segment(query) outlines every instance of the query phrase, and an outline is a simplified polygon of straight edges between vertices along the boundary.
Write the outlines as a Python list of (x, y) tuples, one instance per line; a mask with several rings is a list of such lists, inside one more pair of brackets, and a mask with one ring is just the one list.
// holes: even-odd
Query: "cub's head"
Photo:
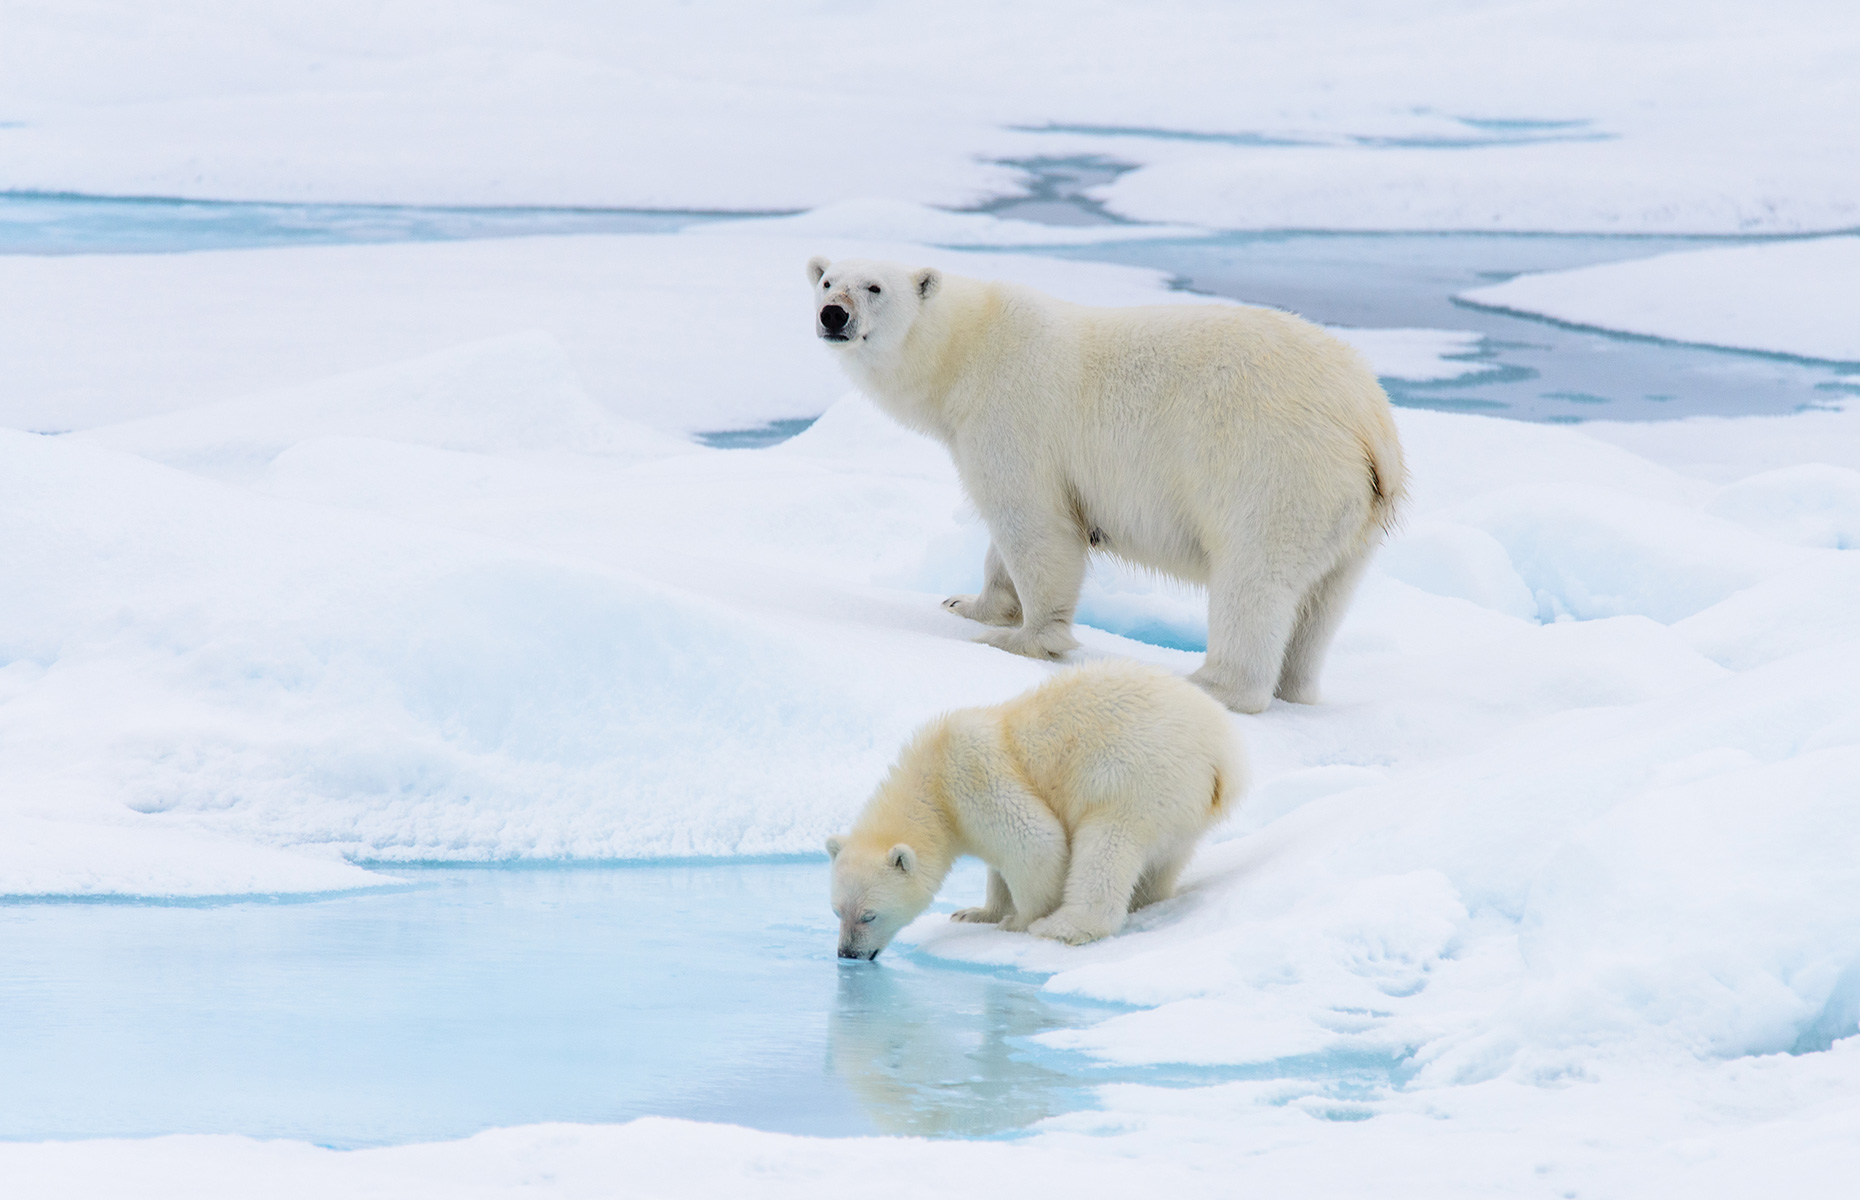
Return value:
[(896, 933), (928, 907), (936, 891), (921, 876), (916, 852), (907, 844), (883, 846), (855, 836), (828, 838), (826, 847), (831, 858), (831, 898), (833, 910), (840, 919), (838, 956), (843, 959), (875, 959)]
[(886, 350), (900, 343), (923, 307), (937, 291), (943, 279), (937, 270), (869, 260), (849, 259), (832, 262), (818, 255), (807, 262), (807, 273), (813, 292), (816, 335), (830, 345), (858, 351)]

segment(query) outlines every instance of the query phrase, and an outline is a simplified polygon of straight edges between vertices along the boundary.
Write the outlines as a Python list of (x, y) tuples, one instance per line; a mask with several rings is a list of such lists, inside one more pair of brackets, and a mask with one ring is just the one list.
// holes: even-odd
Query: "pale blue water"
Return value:
[[(460, 1137), (491, 1127), (549, 1121), (610, 1122), (657, 1114), (814, 1135), (1002, 1136), (1054, 1114), (1092, 1106), (1095, 1086), (1116, 1081), (1190, 1087), (1234, 1079), (1302, 1080), (1298, 1094), (1326, 1098), (1332, 1118), (1352, 1121), (1411, 1072), (1399, 1056), (1309, 1055), (1233, 1068), (1162, 1067), (1119, 1069), (1035, 1043), (1037, 1033), (1099, 1022), (1122, 1009), (1043, 995), (1035, 977), (944, 962), (895, 944), (874, 963), (838, 961), (823, 860), (618, 865), (394, 868), (403, 888), (316, 898), (180, 903), (0, 901), (0, 1140), (204, 1133), (293, 1138), (343, 1148)], [(984, 885), (979, 863), (959, 863), (934, 912), (980, 900)]]
[(1371, 328), (1416, 327), (1475, 331), (1485, 340), (1469, 359), (1481, 370), (1458, 380), (1432, 384), (1385, 379), (1383, 384), (1397, 405), (1561, 423), (1590, 419), (1645, 420), (1704, 414), (1788, 413), (1836, 403), (1860, 393), (1860, 364), (1831, 364), (1622, 335), (1488, 309), (1454, 299), (1458, 293), (1528, 272), (1564, 269), (1736, 242), (1740, 239), (1494, 234), (1358, 234), (1317, 232), (1228, 234), (1204, 239), (1110, 245), (1061, 251), (1066, 256), (1167, 270), (1183, 289), (1287, 309), (1327, 324)]
[(727, 449), (757, 449), (780, 443), (801, 433), (814, 423), (816, 417), (773, 419), (763, 425), (750, 428), (705, 432), (694, 435), (703, 443), (714, 448)]
[(748, 214), (586, 208), (425, 206), (201, 201), (163, 198), (105, 197), (53, 193), (0, 192), (0, 253), (37, 254), (177, 252), (269, 246), (443, 240), (545, 234), (672, 232), (698, 222)]
[[(1384, 380), (1396, 404), (1561, 423), (1598, 418), (1641, 420), (1700, 414), (1784, 413), (1833, 404), (1860, 394), (1860, 363), (1832, 364), (1620, 335), (1471, 306), (1454, 298), (1461, 291), (1523, 273), (1638, 258), (1662, 252), (1759, 239), (1565, 235), (1280, 232), (1226, 234), (1206, 238), (1125, 242), (1037, 252), (1165, 270), (1185, 289), (1289, 309), (1321, 322), (1360, 327), (1416, 326), (1472, 330), (1485, 339), (1469, 358), (1480, 370), (1460, 380), (1429, 384)], [(0, 253), (180, 252), (254, 246), (438, 240), (542, 234), (672, 232), (692, 224), (737, 214), (604, 209), (495, 208), (237, 203), (0, 192)], [(1053, 224), (1124, 224), (1089, 197), (1089, 188), (1116, 178), (1129, 165), (1100, 155), (1013, 160), (1026, 177), (1026, 193), (990, 202), (981, 211)], [(1594, 137), (1580, 122), (1463, 120), (1467, 135), (1453, 144)], [(756, 428), (707, 431), (699, 439), (728, 449), (773, 444), (805, 428), (815, 414), (797, 414)], [(1253, 136), (1128, 129), (1129, 137), (1233, 140)]]
[[(1667, 252), (1764, 240), (1759, 238), (1453, 233), (1360, 233), (1288, 231), (1232, 233), (1193, 239), (1133, 241), (1039, 251), (1064, 257), (1165, 270), (1181, 289), (1286, 309), (1327, 324), (1371, 328), (1416, 327), (1475, 331), (1485, 340), (1468, 359), (1481, 369), (1458, 380), (1426, 384), (1385, 378), (1385, 386), (1395, 404), (1557, 423), (1594, 419), (1647, 420), (1706, 414), (1786, 413), (1830, 405), (1860, 394), (1860, 363), (1837, 364), (1691, 345), (1590, 329), (1478, 307), (1455, 299), (1457, 293), (1524, 274), (1640, 258)], [(1093, 200), (1088, 191), (1128, 170), (1130, 165), (1101, 155), (1012, 160), (1028, 179), (1026, 194), (994, 200), (979, 211), (1051, 224), (1113, 226), (1126, 223)], [(1581, 121), (1459, 120), (1468, 132), (1461, 139), (1393, 144), (1465, 146), (1603, 137)], [(1090, 131), (1146, 138), (1265, 144), (1255, 135), (1096, 128)]]
[[(808, 1134), (994, 1135), (1088, 1103), (1087, 1065), (1040, 1049), (1026, 1039), (1045, 1030), (1103, 1019), (1109, 1009), (1045, 999), (1027, 977), (947, 966), (894, 947), (873, 964), (838, 961), (823, 861), (678, 865), (398, 869), (406, 888), (312, 900), (196, 904), (0, 903), (0, 1137), (19, 1140), (174, 1133), (237, 1133), (346, 1147), (464, 1136), (488, 1127), (543, 1121), (607, 1122), (655, 1113)], [(945, 893), (980, 898), (982, 876), (968, 866)]]

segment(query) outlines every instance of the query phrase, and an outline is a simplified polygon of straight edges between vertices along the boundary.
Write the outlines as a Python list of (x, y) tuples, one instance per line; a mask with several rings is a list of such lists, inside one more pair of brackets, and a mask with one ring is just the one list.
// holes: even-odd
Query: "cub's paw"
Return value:
[(997, 604), (988, 603), (986, 596), (961, 595), (949, 597), (943, 601), (943, 606), (958, 615), (981, 623), (993, 625), (1010, 625), (1018, 623), (1020, 616), (1017, 607), (1010, 611)]
[(1017, 913), (1009, 913), (1000, 922), (1000, 929), (1009, 932), (1024, 932), (1029, 929), (1030, 921), (1026, 918)]
[(1074, 945), (1082, 944), (1097, 940), (1110, 932), (1086, 927), (1061, 910), (1028, 925), (1027, 932), (1039, 937), (1044, 937)]
[(1002, 921), (1002, 914), (994, 912), (984, 907), (970, 907), (957, 910), (950, 914), (950, 919), (957, 922), (993, 924)]
[(1080, 644), (1072, 637), (1067, 626), (1054, 623), (1031, 631), (1022, 626), (982, 635), (977, 641), (1018, 655), (1041, 660), (1056, 660)]

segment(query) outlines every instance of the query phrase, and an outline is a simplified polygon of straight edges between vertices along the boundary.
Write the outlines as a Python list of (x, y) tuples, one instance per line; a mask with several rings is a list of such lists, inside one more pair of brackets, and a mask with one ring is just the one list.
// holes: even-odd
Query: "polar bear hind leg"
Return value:
[(1353, 552), (1316, 583), (1306, 594), (1301, 605), (1295, 629), (1286, 651), (1275, 693), (1278, 698), (1294, 703), (1315, 704), (1321, 699), (1318, 681), (1325, 654), (1348, 607), (1351, 598), (1373, 552), (1373, 544), (1367, 544)]
[(1171, 898), (1175, 893), (1176, 882), (1193, 853), (1195, 841), (1191, 839), (1183, 845), (1153, 860), (1140, 877), (1130, 897), (1128, 911), (1133, 912), (1154, 903)]
[(1020, 600), (1000, 553), (991, 542), (984, 563), (985, 580), (980, 595), (951, 596), (943, 602), (946, 607), (966, 618), (990, 625), (1011, 626), (1020, 624), (1022, 613)]
[(1286, 649), (1297, 627), (1300, 593), (1282, 581), (1283, 573), (1261, 555), (1255, 555), (1245, 548), (1216, 563), (1209, 580), (1208, 650), (1203, 666), (1188, 679), (1235, 712), (1258, 713), (1268, 708), (1280, 676)]

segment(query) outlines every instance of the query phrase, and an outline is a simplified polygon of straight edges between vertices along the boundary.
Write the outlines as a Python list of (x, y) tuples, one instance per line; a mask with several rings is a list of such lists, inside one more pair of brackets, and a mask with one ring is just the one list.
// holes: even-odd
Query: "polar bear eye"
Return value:
[(875, 921), (877, 916), (876, 912), (864, 912), (859, 919), (859, 924), (869, 924)]
[(824, 279), (820, 282), (823, 289), (824, 290), (830, 289), (831, 285), (829, 280)]
[(877, 285), (868, 285), (867, 291), (873, 294), (878, 294), (881, 292), (881, 288)]

